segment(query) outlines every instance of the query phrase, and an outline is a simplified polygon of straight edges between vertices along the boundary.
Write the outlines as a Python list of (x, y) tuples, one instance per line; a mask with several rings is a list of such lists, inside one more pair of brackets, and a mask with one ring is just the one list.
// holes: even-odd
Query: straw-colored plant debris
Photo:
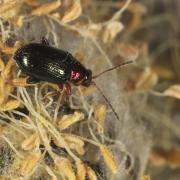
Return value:
[(37, 134), (32, 134), (31, 136), (23, 141), (21, 145), (22, 149), (27, 150), (29, 150), (37, 148), (40, 144), (40, 140)]
[(1, 68), (0, 85), (0, 110), (2, 111), (6, 111), (10, 110), (15, 109), (20, 106), (20, 102), (16, 100), (9, 99), (9, 95), (13, 90), (14, 88), (11, 83), (13, 76), (13, 71), (15, 64), (15, 62), (11, 59), (7, 62), (6, 66), (2, 60), (0, 60), (1, 62)]
[(100, 146), (100, 150), (103, 156), (106, 163), (112, 171), (113, 173), (117, 173), (117, 166), (113, 158), (113, 156), (110, 151), (106, 146), (102, 145)]
[(41, 6), (35, 9), (31, 12), (32, 15), (36, 15), (40, 16), (41, 15), (48, 14), (60, 7), (61, 3), (61, 2), (62, 1), (58, 0), (56, 1), (55, 1), (41, 5)]
[(72, 3), (65, 12), (62, 17), (61, 20), (63, 23), (67, 23), (76, 19), (81, 15), (82, 11), (81, 3), (80, 0), (73, 0)]
[(97, 180), (96, 174), (95, 173), (92, 169), (92, 168), (86, 165), (86, 171), (88, 176), (90, 180)]
[(25, 158), (22, 162), (21, 173), (23, 176), (24, 176), (30, 173), (37, 164), (40, 159), (40, 156), (41, 158), (40, 152), (34, 152), (34, 153), (26, 157)]
[(58, 170), (60, 171), (61, 175), (63, 178), (64, 179), (66, 179), (67, 177), (68, 180), (73, 179), (71, 180), (76, 180), (76, 176), (74, 171), (73, 170), (71, 162), (66, 158), (59, 157), (61, 158), (58, 158), (55, 162), (56, 165)]
[(16, 15), (17, 15), (23, 2), (25, 1), (23, 0), (3, 0), (5, 1), (1, 1), (0, 4), (0, 17), (6, 20), (12, 18)]
[(180, 85), (175, 85), (171, 86), (162, 93), (166, 96), (174, 97), (180, 99)]
[(100, 131), (102, 131), (104, 126), (106, 114), (107, 109), (106, 106), (101, 104), (101, 105), (96, 106), (95, 109), (95, 113), (94, 111), (95, 115), (95, 120), (97, 121), (98, 125), (98, 132), (101, 133), (103, 133)]
[(157, 84), (158, 78), (157, 74), (150, 69), (152, 68), (146, 67), (148, 68), (144, 69), (144, 71), (140, 74), (135, 86), (135, 88), (140, 90), (140, 89), (142, 90), (147, 89), (145, 90), (150, 89)]
[(105, 28), (103, 35), (103, 41), (106, 43), (112, 42), (118, 33), (122, 31), (124, 27), (122, 23), (118, 21), (113, 21), (109, 23)]
[(143, 175), (145, 176), (142, 176), (141, 180), (151, 180), (150, 176), (147, 175)]
[(82, 113), (76, 112), (72, 115), (64, 115), (58, 123), (58, 128), (59, 126), (60, 130), (63, 130), (67, 128), (73, 124), (78, 122), (79, 121), (83, 120), (84, 116)]

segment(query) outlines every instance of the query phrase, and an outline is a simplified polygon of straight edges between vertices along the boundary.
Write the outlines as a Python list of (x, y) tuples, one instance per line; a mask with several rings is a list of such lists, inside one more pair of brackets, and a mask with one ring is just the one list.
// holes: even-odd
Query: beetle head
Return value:
[(70, 80), (73, 84), (77, 85), (81, 85), (80, 84), (84, 86), (89, 86), (91, 84), (92, 78), (92, 74), (91, 70), (87, 70), (84, 72), (76, 71), (72, 70), (71, 72), (71, 76)]

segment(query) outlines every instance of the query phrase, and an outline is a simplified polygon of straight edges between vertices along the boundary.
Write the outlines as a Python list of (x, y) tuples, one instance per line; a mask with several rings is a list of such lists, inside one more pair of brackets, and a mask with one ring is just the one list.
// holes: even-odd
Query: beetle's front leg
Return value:
[[(64, 84), (63, 82), (62, 84), (58, 84), (58, 89), (55, 89), (58, 91), (53, 91), (46, 94), (43, 98), (43, 100), (47, 100), (48, 97), (50, 97), (58, 95), (59, 93), (63, 93), (62, 100), (63, 101), (65, 97), (66, 96), (71, 94), (71, 88), (70, 84), (66, 83)], [(67, 94), (64, 94), (65, 93)]]
[(62, 84), (58, 84), (59, 89), (66, 92), (67, 95), (71, 95), (71, 87), (69, 83), (66, 83)]

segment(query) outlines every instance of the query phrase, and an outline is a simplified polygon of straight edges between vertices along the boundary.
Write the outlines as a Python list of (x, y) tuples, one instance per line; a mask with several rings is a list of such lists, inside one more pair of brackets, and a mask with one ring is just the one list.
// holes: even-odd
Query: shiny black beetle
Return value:
[(68, 52), (49, 46), (47, 39), (43, 38), (41, 43), (31, 43), (20, 48), (15, 52), (14, 58), (18, 65), (21, 70), (26, 74), (30, 76), (28, 83), (35, 83), (41, 81), (46, 81), (57, 84), (62, 85), (68, 85), (67, 89), (71, 92), (69, 82), (75, 85), (89, 86), (93, 83), (95, 85), (111, 108), (117, 118), (119, 118), (116, 112), (111, 104), (101, 90), (92, 79), (94, 79), (107, 72), (133, 62), (131, 61), (124, 62), (118, 65), (108, 69), (92, 77), (92, 71), (86, 68)]
[(49, 46), (49, 44), (47, 40), (46, 39), (42, 39), (42, 43), (31, 43), (20, 48), (15, 52), (14, 58), (22, 72), (30, 76), (31, 80), (30, 79), (29, 83), (33, 83), (41, 81), (47, 81), (53, 83), (60, 84), (64, 84), (69, 82), (75, 85), (79, 85), (88, 86), (91, 84), (92, 78), (92, 74), (91, 70), (87, 69), (77, 60), (68, 52)]

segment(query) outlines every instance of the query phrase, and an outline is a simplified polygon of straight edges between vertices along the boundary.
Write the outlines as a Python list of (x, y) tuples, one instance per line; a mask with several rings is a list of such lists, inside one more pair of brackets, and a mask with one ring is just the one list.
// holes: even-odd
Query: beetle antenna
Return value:
[(124, 66), (128, 64), (133, 63), (133, 61), (131, 60), (129, 61), (127, 61), (115, 66), (104, 71), (92, 77), (92, 79), (94, 79), (102, 75), (103, 74), (113, 70), (120, 67)]
[(96, 87), (99, 91), (105, 100), (108, 105), (109, 105), (117, 119), (118, 120), (120, 120), (118, 115), (112, 105), (104, 94), (102, 90), (98, 87), (96, 83), (93, 81), (92, 84), (96, 86)]

